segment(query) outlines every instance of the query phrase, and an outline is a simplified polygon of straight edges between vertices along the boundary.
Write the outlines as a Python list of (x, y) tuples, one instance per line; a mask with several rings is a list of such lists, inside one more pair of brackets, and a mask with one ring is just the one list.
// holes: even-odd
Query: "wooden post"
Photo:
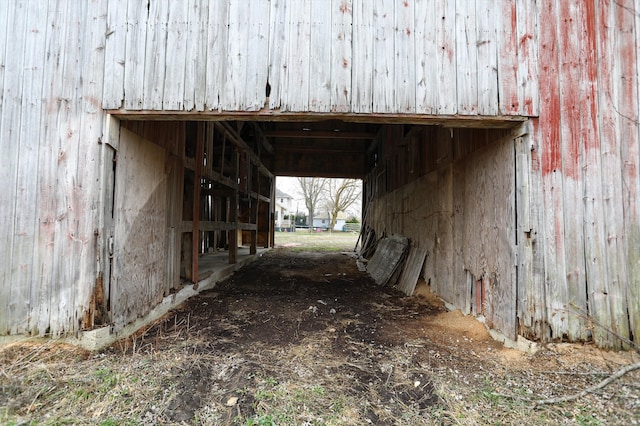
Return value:
[(250, 215), (250, 219), (251, 223), (255, 225), (255, 229), (251, 230), (250, 254), (252, 255), (257, 253), (257, 245), (258, 223), (258, 211), (260, 203), (259, 199), (251, 200)]
[(199, 232), (200, 210), (200, 200), (203, 160), (204, 162), (204, 142), (205, 136), (204, 127), (204, 123), (198, 123), (197, 128), (196, 155), (194, 177), (193, 221), (192, 238), (192, 283), (198, 283), (198, 268), (199, 246)]
[[(229, 220), (234, 226), (232, 230), (228, 232), (229, 250), (229, 264), (233, 264), (237, 263), (238, 230), (238, 188), (236, 187), (233, 192), (233, 195), (229, 198), (230, 202), (229, 209)], [(234, 182), (238, 182), (239, 170), (239, 161), (240, 153), (237, 147), (234, 150), (235, 159), (234, 164)]]

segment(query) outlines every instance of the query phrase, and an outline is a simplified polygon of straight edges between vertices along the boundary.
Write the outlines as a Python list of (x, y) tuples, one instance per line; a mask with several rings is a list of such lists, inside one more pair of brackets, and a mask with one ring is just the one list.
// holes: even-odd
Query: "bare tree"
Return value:
[(361, 198), (361, 185), (360, 180), (354, 179), (330, 179), (327, 185), (327, 200), (326, 202), (327, 208), (330, 214), (330, 230), (333, 231), (339, 214), (340, 212), (344, 212)]
[(321, 199), (326, 187), (328, 179), (324, 178), (309, 178), (299, 177), (298, 181), (302, 195), (304, 199), (305, 205), (309, 212), (308, 221), (309, 228), (313, 227), (314, 213), (317, 206)]

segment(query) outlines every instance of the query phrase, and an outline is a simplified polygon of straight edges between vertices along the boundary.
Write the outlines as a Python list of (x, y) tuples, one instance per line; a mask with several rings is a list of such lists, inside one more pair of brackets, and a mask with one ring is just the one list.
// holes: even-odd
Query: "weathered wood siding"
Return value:
[[(111, 186), (113, 149), (99, 141), (108, 139), (105, 110), (209, 113), (258, 112), (264, 115), (286, 112), (377, 114), (451, 116), (531, 116), (529, 132), (515, 142), (518, 332), (529, 337), (573, 340), (594, 337), (601, 346), (621, 346), (615, 335), (640, 337), (640, 132), (638, 122), (640, 115), (640, 0), (448, 0), (295, 0), (170, 1), (166, 0), (15, 0), (0, 2), (0, 151), (3, 155), (0, 177), (0, 334), (73, 332), (90, 323), (106, 261), (104, 231), (109, 225), (106, 189)], [(438, 206), (462, 207), (453, 195), (469, 192), (454, 166), (423, 178), (453, 189), (429, 195)], [(446, 258), (458, 256), (464, 234), (439, 241), (429, 265), (439, 276), (455, 278), (460, 266)], [(460, 217), (440, 217), (428, 227), (463, 229)], [(402, 186), (416, 179), (394, 166)]]
[[(534, 2), (507, 0), (393, 0), (375, 1), (331, 0), (235, 0), (221, 1), (117, 0), (109, 2), (107, 35), (105, 48), (107, 57), (103, 104), (104, 109), (171, 111), (244, 111), (311, 112), (494, 115), (536, 115), (538, 110), (537, 69), (537, 9)], [(267, 99), (267, 84), (271, 93)]]
[(616, 335), (627, 338), (640, 336), (640, 183), (638, 172), (639, 156), (639, 83), (640, 2), (630, 0), (585, 2), (573, 0), (539, 1), (539, 36), (538, 40), (540, 100), (539, 118), (534, 119), (530, 145), (523, 150), (523, 160), (530, 166), (528, 203), (533, 238), (531, 248), (535, 253), (531, 270), (522, 283), (520, 299), (527, 308), (521, 319), (521, 333), (539, 337), (558, 339), (583, 339), (592, 335), (601, 346), (618, 347), (625, 344)]
[(89, 320), (92, 294), (100, 275), (97, 264), (97, 248), (101, 234), (100, 182), (103, 127), (105, 116), (101, 108), (103, 85), (105, 32), (107, 0), (60, 1), (16, 0), (0, 2), (0, 151), (2, 155), (0, 203), (0, 315), (0, 334), (32, 333), (57, 335), (82, 328)]
[[(367, 179), (367, 190), (379, 193), (389, 191), (375, 200), (370, 207), (367, 224), (374, 228), (378, 236), (397, 234), (410, 237), (414, 245), (428, 251), (422, 274), (434, 292), (466, 314), (484, 315), (489, 325), (502, 331), (511, 338), (516, 338), (516, 274), (514, 140), (509, 131), (430, 128), (416, 129), (406, 137), (402, 137), (402, 126), (388, 127), (383, 131), (381, 143), (385, 146), (380, 166), (370, 176), (379, 176), (382, 180)], [(476, 299), (475, 288), (478, 281), (484, 286), (484, 290)], [(406, 161), (413, 158), (408, 168)]]

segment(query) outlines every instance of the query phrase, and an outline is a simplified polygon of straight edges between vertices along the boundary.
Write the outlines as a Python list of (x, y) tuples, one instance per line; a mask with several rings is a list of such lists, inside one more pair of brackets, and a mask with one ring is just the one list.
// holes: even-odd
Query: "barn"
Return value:
[(274, 176), (358, 177), (365, 181), (363, 216), (366, 232), (378, 237), (402, 234), (427, 253), (421, 275), (437, 295), (466, 314), (482, 315), (489, 326), (512, 340), (519, 336), (538, 341), (592, 341), (604, 348), (626, 348), (640, 337), (640, 230), (639, 121), (640, 0), (210, 0), (17, 0), (0, 2), (0, 140), (2, 156), (0, 210), (0, 336), (66, 336), (93, 329), (116, 333), (169, 303), (207, 287), (216, 279), (206, 254), (226, 248), (226, 265), (233, 268), (273, 244)]

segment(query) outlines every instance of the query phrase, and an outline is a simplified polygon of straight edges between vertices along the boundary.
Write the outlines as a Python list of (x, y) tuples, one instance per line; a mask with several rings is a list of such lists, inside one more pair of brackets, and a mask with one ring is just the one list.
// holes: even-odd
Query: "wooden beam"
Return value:
[(279, 138), (304, 138), (327, 139), (357, 139), (370, 140), (376, 137), (377, 133), (367, 132), (332, 131), (315, 131), (311, 130), (307, 131), (303, 130), (272, 130), (263, 132), (266, 137)]
[[(229, 264), (233, 264), (237, 263), (237, 253), (238, 239), (237, 230), (233, 230), (228, 232), (229, 255), (228, 260)], [(236, 229), (238, 225), (238, 193), (237, 189), (229, 199), (230, 204), (229, 209), (229, 216), (228, 220), (236, 225)], [(237, 146), (234, 150), (235, 164), (234, 180), (237, 181), (239, 174), (239, 158), (240, 154)]]
[(194, 189), (193, 212), (192, 246), (192, 282), (197, 284), (198, 280), (199, 239), (200, 204), (201, 186), (203, 162), (204, 162), (204, 141), (205, 137), (204, 126), (205, 122), (199, 122), (197, 125), (196, 148), (196, 155), (194, 177)]

